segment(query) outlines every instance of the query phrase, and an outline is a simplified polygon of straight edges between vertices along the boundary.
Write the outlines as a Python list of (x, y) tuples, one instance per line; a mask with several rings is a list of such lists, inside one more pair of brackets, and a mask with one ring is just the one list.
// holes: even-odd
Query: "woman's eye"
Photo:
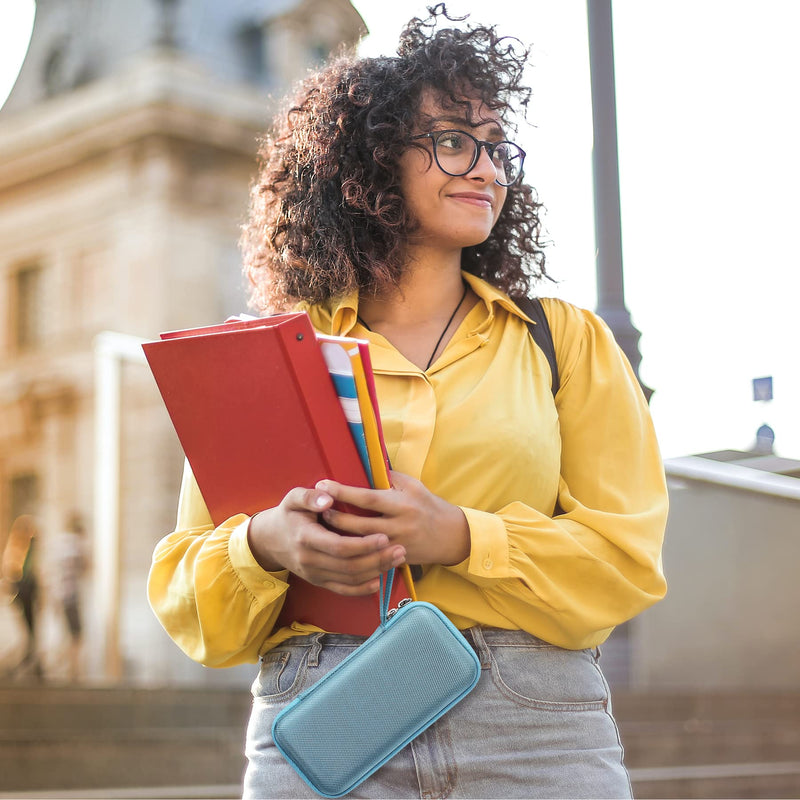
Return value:
[(438, 146), (451, 150), (461, 150), (464, 146), (464, 139), (465, 137), (457, 132), (448, 132), (438, 137)]

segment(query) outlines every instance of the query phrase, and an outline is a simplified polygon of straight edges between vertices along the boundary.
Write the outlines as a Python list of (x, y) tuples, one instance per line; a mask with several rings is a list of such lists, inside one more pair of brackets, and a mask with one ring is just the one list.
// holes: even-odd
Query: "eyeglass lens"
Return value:
[[(433, 135), (435, 157), (441, 169), (447, 173), (456, 176), (464, 175), (472, 169), (480, 157), (479, 148), (485, 144), (465, 132), (457, 130), (439, 131)], [(497, 180), (501, 185), (509, 185), (515, 182), (521, 174), (524, 152), (514, 143), (504, 141), (497, 143), (490, 143), (488, 149), (498, 175)]]

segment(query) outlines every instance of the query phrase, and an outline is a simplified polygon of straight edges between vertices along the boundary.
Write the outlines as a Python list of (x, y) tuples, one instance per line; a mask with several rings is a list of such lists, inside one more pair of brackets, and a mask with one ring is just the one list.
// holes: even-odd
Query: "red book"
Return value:
[[(142, 346), (179, 439), (215, 525), (238, 513), (250, 514), (277, 505), (292, 487), (312, 487), (323, 478), (366, 488), (369, 484), (308, 315), (302, 312), (161, 334), (161, 339)], [(292, 574), (279, 625), (302, 621), (332, 632), (370, 635), (379, 623), (378, 595), (350, 599), (310, 584)], [(410, 594), (404, 581), (394, 581), (392, 606)]]

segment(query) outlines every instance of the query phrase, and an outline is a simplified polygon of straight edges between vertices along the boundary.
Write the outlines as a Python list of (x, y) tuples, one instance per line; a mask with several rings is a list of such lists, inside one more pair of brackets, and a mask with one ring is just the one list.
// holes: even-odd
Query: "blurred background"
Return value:
[[(58, 796), (236, 796), (252, 666), (216, 671), (193, 664), (167, 639), (146, 604), (145, 582), (153, 545), (173, 527), (182, 463), (181, 451), (141, 351), (141, 343), (166, 330), (210, 324), (247, 309), (237, 244), (257, 142), (290, 85), (344, 42), (368, 55), (392, 53), (404, 21), (426, 12), (424, 2), (363, 0), (140, 0), (0, 0), (0, 431), (0, 543), (7, 575), (0, 596), (0, 793)], [(800, 797), (800, 590), (795, 574), (800, 548), (800, 373), (797, 356), (799, 154), (800, 5), (792, 0), (613, 0), (496, 0), (490, 4), (460, 0), (447, 6), (530, 44), (532, 101), (513, 138), (527, 151), (526, 174), (546, 208), (549, 282), (541, 291), (599, 311), (615, 331), (650, 397), (669, 480), (672, 511), (664, 549), (669, 598), (613, 634), (603, 652), (638, 797)], [(14, 596), (13, 570), (31, 576), (36, 597)]]

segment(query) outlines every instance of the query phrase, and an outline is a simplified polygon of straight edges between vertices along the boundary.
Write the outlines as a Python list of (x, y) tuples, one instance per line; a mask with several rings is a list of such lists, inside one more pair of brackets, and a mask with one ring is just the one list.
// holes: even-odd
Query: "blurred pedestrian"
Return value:
[(25, 622), (27, 634), (27, 642), (24, 657), (13, 671), (17, 674), (30, 674), (42, 680), (43, 674), (37, 651), (36, 628), (37, 605), (39, 590), (39, 581), (37, 570), (38, 529), (33, 516), (25, 514), (18, 517), (12, 524), (2, 559), (2, 578), (11, 584), (14, 601), (21, 609)]
[(87, 570), (89, 561), (83, 519), (79, 513), (73, 512), (68, 517), (66, 526), (53, 537), (49, 562), (51, 569), (51, 592), (53, 600), (61, 607), (69, 636), (69, 656), (68, 660), (69, 680), (74, 683), (80, 679), (82, 672), (82, 653), (83, 629), (81, 607), (81, 597), (82, 581)]

